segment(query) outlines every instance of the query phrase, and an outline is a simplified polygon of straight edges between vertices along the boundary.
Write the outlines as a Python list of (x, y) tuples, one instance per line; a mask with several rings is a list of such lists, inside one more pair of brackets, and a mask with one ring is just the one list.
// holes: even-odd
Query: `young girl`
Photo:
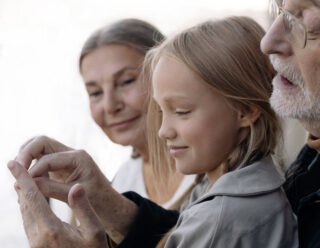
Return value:
[[(151, 69), (153, 91), (149, 111), (150, 143), (154, 148), (151, 153), (152, 161), (160, 161), (166, 158), (159, 153), (165, 151), (174, 159), (177, 169), (184, 174), (206, 174), (212, 184), (206, 194), (190, 204), (186, 210), (182, 212), (175, 227), (165, 243), (165, 248), (182, 247), (266, 247), (270, 248), (283, 247), (297, 247), (296, 221), (281, 187), (284, 181), (275, 168), (271, 158), (279, 133), (279, 124), (276, 116), (268, 102), (271, 91), (271, 83), (274, 73), (267, 57), (262, 54), (259, 48), (260, 41), (265, 31), (253, 20), (243, 17), (233, 17), (220, 21), (210, 21), (189, 29), (167, 40), (148, 54), (146, 67)], [(175, 218), (172, 212), (167, 212), (135, 196), (126, 195), (138, 204), (140, 211), (126, 238), (118, 247), (148, 247), (132, 238), (142, 230), (146, 230), (147, 239), (158, 239), (157, 231), (163, 223), (174, 222)], [(153, 217), (146, 210), (145, 204), (150, 207)]]

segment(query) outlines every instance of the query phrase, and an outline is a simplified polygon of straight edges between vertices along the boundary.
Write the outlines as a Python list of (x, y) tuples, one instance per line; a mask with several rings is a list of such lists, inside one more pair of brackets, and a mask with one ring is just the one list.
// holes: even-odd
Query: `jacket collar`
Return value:
[(274, 191), (281, 187), (285, 180), (280, 175), (276, 169), (272, 160), (270, 156), (261, 160), (250, 165), (225, 174), (218, 179), (208, 192), (197, 200), (192, 205), (199, 203), (215, 196), (219, 196), (223, 195), (228, 196), (248, 196), (259, 195)]

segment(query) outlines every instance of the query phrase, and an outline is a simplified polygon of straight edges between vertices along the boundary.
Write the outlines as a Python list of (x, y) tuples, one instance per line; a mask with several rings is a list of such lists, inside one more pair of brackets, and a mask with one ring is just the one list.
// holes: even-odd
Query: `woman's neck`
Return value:
[[(137, 146), (133, 147), (134, 151), (136, 151), (142, 158), (145, 164), (146, 161), (147, 162), (148, 162), (148, 150), (146, 145), (140, 145), (142, 146)], [(147, 165), (148, 163), (146, 163)]]

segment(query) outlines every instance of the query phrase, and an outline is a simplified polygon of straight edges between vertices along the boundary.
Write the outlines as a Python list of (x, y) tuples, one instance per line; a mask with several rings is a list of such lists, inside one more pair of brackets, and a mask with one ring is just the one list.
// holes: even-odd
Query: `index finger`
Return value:
[(66, 152), (60, 152), (46, 155), (41, 158), (30, 168), (29, 173), (32, 177), (39, 177), (45, 174), (45, 173), (59, 171), (64, 170), (65, 181), (69, 177), (77, 166), (79, 164), (77, 160), (78, 152), (76, 151), (68, 151)]
[(8, 163), (8, 167), (14, 177), (15, 177), (20, 188), (20, 192), (22, 193), (25, 203), (28, 207), (29, 211), (32, 211), (32, 213), (35, 218), (35, 220), (44, 223), (50, 223), (54, 220), (57, 220), (57, 217), (53, 213), (50, 208), (47, 202), (42, 194), (39, 190), (34, 181), (28, 173), (26, 169), (19, 164), (19, 163), (15, 161), (11, 161)]
[(18, 154), (15, 159), (18, 162), (22, 165), (27, 169), (29, 168), (33, 159), (38, 159), (44, 155), (53, 153), (57, 152), (70, 150), (70, 148), (56, 141), (45, 136), (39, 136), (30, 140), (23, 145), (20, 149)]

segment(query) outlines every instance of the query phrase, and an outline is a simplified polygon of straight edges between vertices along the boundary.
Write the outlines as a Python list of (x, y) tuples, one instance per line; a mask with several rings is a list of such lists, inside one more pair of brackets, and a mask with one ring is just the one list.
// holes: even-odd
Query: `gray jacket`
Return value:
[(292, 212), (291, 208), (281, 187), (285, 180), (279, 175), (274, 166), (270, 157), (243, 168), (228, 173), (222, 176), (207, 193), (191, 204), (180, 216), (174, 231), (170, 236), (166, 244), (165, 248), (204, 248), (208, 247), (229, 248), (292, 248), (298, 247), (298, 237), (296, 219)]

